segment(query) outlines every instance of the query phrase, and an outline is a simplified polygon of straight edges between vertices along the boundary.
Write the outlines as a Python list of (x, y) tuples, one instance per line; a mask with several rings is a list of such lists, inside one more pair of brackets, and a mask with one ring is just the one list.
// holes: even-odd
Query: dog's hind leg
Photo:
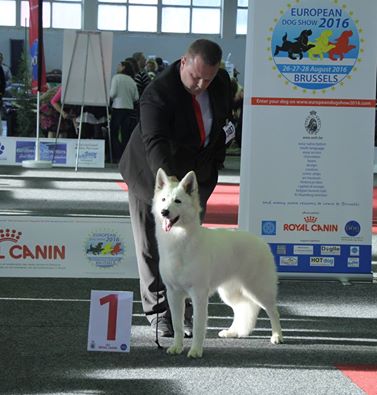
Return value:
[(277, 46), (276, 46), (274, 54), (274, 56), (278, 55), (280, 50), (281, 50), (281, 47)]
[(255, 292), (257, 291), (254, 287), (252, 292), (246, 291), (250, 296), (259, 306), (265, 310), (270, 320), (272, 329), (271, 343), (278, 344), (283, 342), (283, 337), (280, 322), (279, 314), (276, 305), (275, 297), (271, 294), (265, 294), (265, 289), (261, 292)]
[(171, 313), (172, 321), (174, 332), (174, 344), (166, 350), (168, 354), (181, 354), (183, 347), (184, 328), (183, 327), (184, 315), (185, 297), (185, 293), (181, 291), (173, 290), (167, 287), (167, 296), (170, 309)]
[(243, 293), (240, 284), (232, 283), (224, 284), (217, 291), (224, 302), (232, 308), (234, 315), (233, 322), (229, 328), (219, 332), (219, 337), (233, 338), (234, 337), (243, 337), (248, 336), (255, 326), (260, 308), (253, 300)]

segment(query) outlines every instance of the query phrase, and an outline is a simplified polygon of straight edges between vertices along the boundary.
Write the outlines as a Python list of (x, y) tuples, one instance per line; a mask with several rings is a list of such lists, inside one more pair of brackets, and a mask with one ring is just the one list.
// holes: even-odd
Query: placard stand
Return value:
[[(84, 59), (83, 70), (79, 70), (83, 74), (82, 78), (80, 110), (80, 117), (75, 171), (78, 169), (79, 154), (84, 110), (84, 104), (87, 104), (86, 98), (86, 94), (88, 86), (88, 71), (92, 64), (88, 61), (89, 57), (89, 53), (96, 58), (100, 59), (99, 68), (100, 76), (102, 79), (103, 92), (97, 91), (101, 96), (100, 103), (89, 104), (94, 105), (103, 105), (106, 107), (107, 129), (108, 136), (110, 161), (112, 162), (112, 150), (110, 142), (111, 141), (109, 112), (108, 103), (109, 105), (108, 91), (106, 82), (104, 58), (102, 36), (101, 32), (93, 31), (76, 31), (75, 36), (72, 54), (66, 79), (62, 97), (62, 110), (60, 114), (57, 128), (56, 139), (58, 138), (60, 129), (62, 115), (72, 79), (72, 72), (74, 63), (79, 63), (79, 60)], [(96, 86), (100, 85), (97, 79)], [(85, 52), (81, 52), (84, 46)]]

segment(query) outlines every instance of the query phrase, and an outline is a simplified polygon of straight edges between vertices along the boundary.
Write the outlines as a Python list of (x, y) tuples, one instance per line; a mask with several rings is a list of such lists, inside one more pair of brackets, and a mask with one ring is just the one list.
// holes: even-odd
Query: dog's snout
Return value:
[(164, 217), (168, 217), (169, 215), (169, 211), (168, 209), (165, 209), (161, 210), (161, 215)]

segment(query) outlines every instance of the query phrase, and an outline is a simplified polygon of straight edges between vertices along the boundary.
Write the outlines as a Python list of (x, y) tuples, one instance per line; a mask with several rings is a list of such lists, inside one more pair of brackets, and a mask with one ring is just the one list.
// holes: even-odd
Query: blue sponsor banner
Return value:
[[(53, 161), (54, 164), (66, 164), (67, 160), (67, 144), (63, 143), (40, 142), (40, 159), (43, 160)], [(25, 160), (33, 160), (35, 157), (35, 141), (16, 141), (16, 162), (21, 163)]]
[(339, 273), (370, 274), (370, 264), (372, 256), (371, 246), (355, 244), (353, 245), (319, 244), (269, 243), (275, 258), (276, 265), (279, 272), (292, 272), (325, 273)]

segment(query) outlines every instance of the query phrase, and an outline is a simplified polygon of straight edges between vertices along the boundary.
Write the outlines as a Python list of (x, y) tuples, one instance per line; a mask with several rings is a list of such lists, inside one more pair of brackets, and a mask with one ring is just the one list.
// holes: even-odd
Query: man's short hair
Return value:
[(187, 51), (187, 54), (193, 57), (199, 55), (203, 60), (205, 64), (212, 66), (216, 65), (220, 63), (222, 58), (222, 50), (220, 46), (216, 43), (212, 41), (205, 39), (198, 39), (191, 44)]
[(137, 61), (139, 62), (144, 56), (143, 52), (136, 52), (134, 53), (133, 53), (132, 57)]

